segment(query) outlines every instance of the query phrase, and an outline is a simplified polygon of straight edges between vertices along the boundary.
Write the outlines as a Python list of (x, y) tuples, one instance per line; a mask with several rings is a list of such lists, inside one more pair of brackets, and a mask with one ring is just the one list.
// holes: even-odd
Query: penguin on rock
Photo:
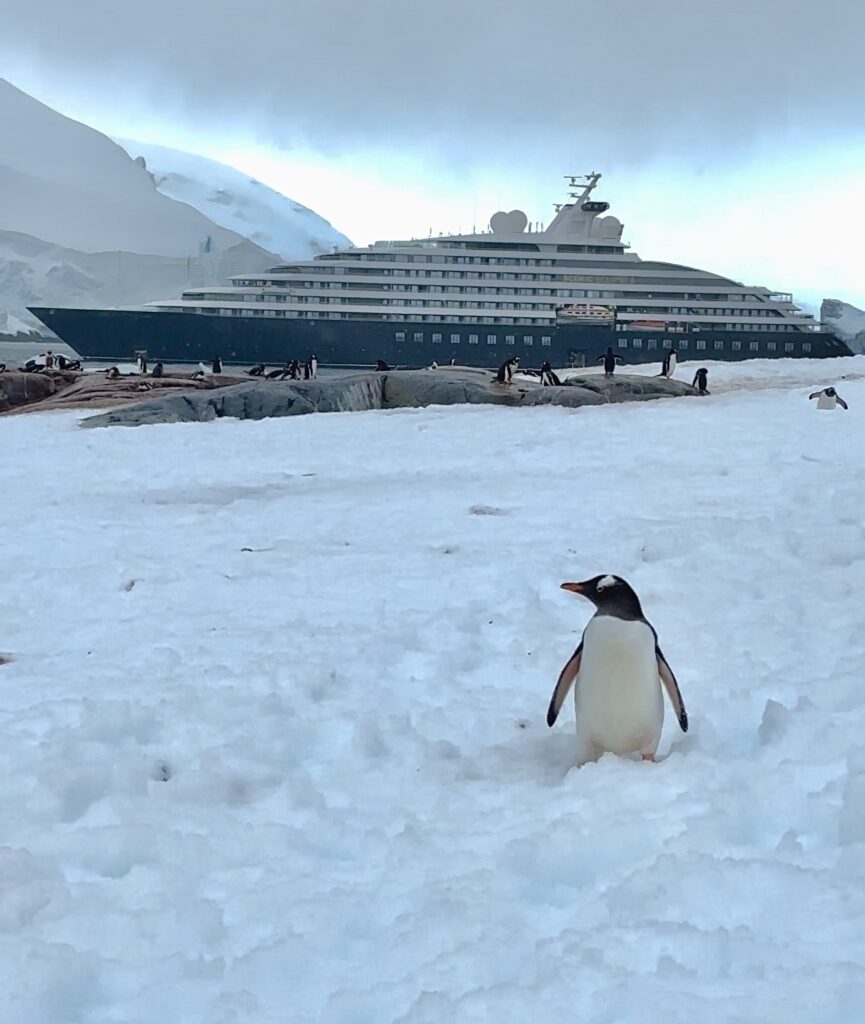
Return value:
[(665, 352), (662, 365), (662, 369), (660, 375), (669, 379), (673, 377), (677, 365), (678, 353), (674, 346), (671, 346), (670, 350)]
[(573, 685), (576, 712), (577, 766), (596, 760), (607, 751), (619, 755), (640, 754), (643, 760), (654, 761), (660, 739), (664, 715), (663, 686), (666, 690), (681, 729), (687, 732), (688, 718), (676, 679), (659, 646), (657, 633), (644, 616), (638, 596), (624, 579), (615, 575), (602, 575), (577, 583), (562, 583), (562, 589), (584, 596), (595, 605), (596, 611), (585, 628), (579, 645), (561, 672), (553, 692), (547, 715), (547, 724), (552, 728)]
[(809, 395), (809, 401), (817, 398), (817, 408), (821, 410), (831, 410), (836, 408), (836, 405), (840, 405), (844, 410), (848, 410), (848, 405), (837, 393), (834, 387), (830, 386), (820, 391), (815, 392)]
[(517, 356), (512, 356), (505, 360), (498, 370), (495, 379), (496, 383), (507, 384), (511, 384), (513, 375), (515, 371), (519, 366), (521, 359)]

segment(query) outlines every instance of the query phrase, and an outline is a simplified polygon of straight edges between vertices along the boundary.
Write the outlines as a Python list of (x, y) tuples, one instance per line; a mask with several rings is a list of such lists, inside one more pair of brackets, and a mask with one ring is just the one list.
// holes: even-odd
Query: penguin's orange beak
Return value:
[(583, 590), (582, 584), (578, 582), (565, 582), (561, 584), (561, 589), (563, 589), (577, 594), (581, 594)]

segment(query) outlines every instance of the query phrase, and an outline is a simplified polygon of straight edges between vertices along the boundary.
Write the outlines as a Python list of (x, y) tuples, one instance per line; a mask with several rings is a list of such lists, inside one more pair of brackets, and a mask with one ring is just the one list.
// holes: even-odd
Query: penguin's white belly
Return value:
[(836, 406), (836, 400), (835, 396), (829, 396), (822, 394), (818, 397), (817, 404), (817, 409), (834, 409)]
[(677, 363), (677, 357), (674, 355), (670, 357), (669, 362), (667, 374), (668, 377), (672, 377), (675, 371)]
[(624, 620), (610, 616), (595, 616), (586, 628), (580, 669), (575, 688), (576, 727), (579, 746), (587, 759), (605, 752), (654, 754), (659, 743), (663, 722), (664, 708), (655, 650), (655, 638), (649, 626), (644, 622)]

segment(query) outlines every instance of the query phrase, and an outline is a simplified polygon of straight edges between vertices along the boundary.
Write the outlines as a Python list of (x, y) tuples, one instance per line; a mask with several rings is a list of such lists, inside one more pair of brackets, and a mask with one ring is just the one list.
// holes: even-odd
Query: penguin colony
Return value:
[(663, 686), (666, 690), (682, 732), (688, 731), (688, 718), (677, 681), (659, 646), (657, 633), (645, 617), (638, 597), (627, 581), (617, 575), (602, 575), (580, 582), (562, 583), (562, 589), (584, 596), (595, 605), (596, 611), (584, 630), (580, 643), (560, 674), (554, 689), (547, 714), (548, 727), (554, 725), (569, 691), (573, 686), (576, 717), (576, 763), (582, 765), (608, 752), (620, 755), (639, 754), (643, 760), (655, 761), (664, 718)]

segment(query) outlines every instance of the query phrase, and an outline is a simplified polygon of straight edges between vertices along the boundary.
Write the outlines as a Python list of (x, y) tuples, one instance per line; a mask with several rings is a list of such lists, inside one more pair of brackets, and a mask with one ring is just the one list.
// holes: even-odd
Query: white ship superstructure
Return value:
[(492, 216), (489, 232), (396, 242), (379, 242), (277, 267), (265, 274), (234, 277), (232, 286), (189, 290), (179, 299), (156, 304), (159, 308), (226, 316), (502, 325), (542, 327), (565, 323), (615, 321), (617, 331), (641, 330), (680, 331), (687, 329), (772, 332), (817, 330), (817, 323), (794, 304), (792, 295), (743, 284), (713, 273), (673, 263), (642, 260), (622, 242), (623, 224), (606, 212), (609, 204), (589, 199), (602, 175), (592, 172), (577, 191), (577, 178), (570, 177), (572, 202), (561, 205), (550, 225), (541, 231), (529, 231), (526, 216), (519, 210)]

